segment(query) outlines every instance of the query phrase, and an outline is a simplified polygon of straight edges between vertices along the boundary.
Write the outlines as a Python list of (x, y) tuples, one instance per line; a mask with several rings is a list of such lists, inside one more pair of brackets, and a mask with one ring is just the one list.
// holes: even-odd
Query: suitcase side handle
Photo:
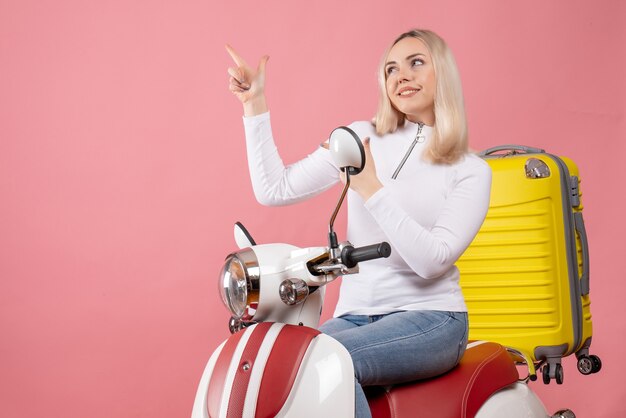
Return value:
[(509, 151), (509, 154), (526, 153), (530, 153), (534, 154), (539, 153), (545, 153), (544, 149), (537, 148), (528, 146), (511, 144), (506, 144), (489, 148), (477, 154), (482, 157), (491, 155), (501, 151)]
[(583, 218), (582, 212), (574, 212), (574, 218), (575, 228), (580, 238), (582, 254), (582, 264), (583, 270), (580, 279), (581, 295), (584, 296), (589, 294), (590, 289), (589, 249), (587, 236)]

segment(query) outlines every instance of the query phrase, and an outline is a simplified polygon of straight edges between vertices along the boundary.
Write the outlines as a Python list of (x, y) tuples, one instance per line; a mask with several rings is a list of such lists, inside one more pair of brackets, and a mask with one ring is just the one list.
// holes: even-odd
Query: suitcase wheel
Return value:
[[(555, 379), (557, 384), (562, 384), (564, 376), (562, 365), (560, 363), (552, 364), (547, 363), (542, 368), (542, 376), (544, 384), (550, 384), (551, 378)], [(553, 375), (551, 377), (551, 368), (554, 368)]]
[(550, 382), (549, 369), (549, 365), (545, 365), (542, 369), (542, 373), (543, 381), (544, 384), (549, 384)]
[(569, 410), (570, 409), (566, 409), (564, 410), (560, 410), (551, 416), (551, 418), (576, 418), (576, 416), (573, 411)]
[(577, 367), (580, 373), (584, 375), (588, 375), (593, 373), (597, 373), (602, 368), (602, 363), (599, 357), (595, 355), (583, 355), (578, 358)]

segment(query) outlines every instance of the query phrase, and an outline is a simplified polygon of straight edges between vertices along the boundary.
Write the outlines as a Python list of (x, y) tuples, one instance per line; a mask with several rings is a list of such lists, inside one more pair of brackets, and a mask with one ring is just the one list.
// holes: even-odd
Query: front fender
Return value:
[(354, 416), (354, 372), (349, 354), (342, 345), (330, 337), (312, 328), (274, 323), (259, 323), (234, 334), (213, 353), (205, 369), (198, 388), (191, 418), (213, 418), (230, 416), (253, 417), (295, 417)]

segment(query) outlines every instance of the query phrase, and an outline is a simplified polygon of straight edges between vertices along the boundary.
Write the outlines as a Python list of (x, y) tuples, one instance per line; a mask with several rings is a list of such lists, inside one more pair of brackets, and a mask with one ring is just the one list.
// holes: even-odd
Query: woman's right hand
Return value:
[(269, 57), (267, 55), (262, 57), (256, 70), (250, 67), (234, 50), (230, 45), (226, 45), (226, 49), (229, 54), (238, 67), (228, 67), (229, 81), (229, 90), (244, 104), (244, 112), (246, 116), (251, 116), (262, 113), (267, 112), (267, 107), (264, 94), (265, 82), (265, 67)]

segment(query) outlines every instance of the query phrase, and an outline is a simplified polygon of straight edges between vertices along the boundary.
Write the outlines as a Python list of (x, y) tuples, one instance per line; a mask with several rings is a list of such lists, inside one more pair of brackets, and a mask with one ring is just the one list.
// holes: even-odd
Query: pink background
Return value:
[[(151, 1), (0, 0), (0, 415), (4, 417), (184, 417), (190, 414), (198, 380), (210, 352), (227, 336), (227, 317), (216, 295), (216, 276), (226, 253), (234, 249), (231, 224), (241, 219), (259, 242), (288, 242), (303, 246), (324, 244), (326, 224), (340, 189), (295, 207), (265, 208), (255, 202), (247, 175), (240, 104), (228, 91), (226, 67), (232, 64), (223, 47), (227, 41), (254, 65), (262, 54), (269, 53), (267, 90), (278, 145), (286, 162), (292, 162), (314, 149), (334, 127), (373, 115), (376, 99), (375, 69), (381, 53), (395, 35), (412, 27), (432, 28), (446, 38), (455, 52), (464, 82), (473, 149), (504, 143), (536, 145), (575, 159), (582, 172), (586, 220), (591, 245), (594, 352), (603, 357), (603, 372), (584, 378), (571, 359), (565, 361), (565, 385), (533, 383), (551, 412), (569, 406), (582, 418), (624, 416), (623, 351), (626, 332), (624, 317), (624, 176), (626, 71), (626, 7), (624, 2), (575, 0), (485, 1), (308, 2), (268, 0), (263, 2)], [(330, 291), (330, 302), (336, 300), (336, 287)]]

